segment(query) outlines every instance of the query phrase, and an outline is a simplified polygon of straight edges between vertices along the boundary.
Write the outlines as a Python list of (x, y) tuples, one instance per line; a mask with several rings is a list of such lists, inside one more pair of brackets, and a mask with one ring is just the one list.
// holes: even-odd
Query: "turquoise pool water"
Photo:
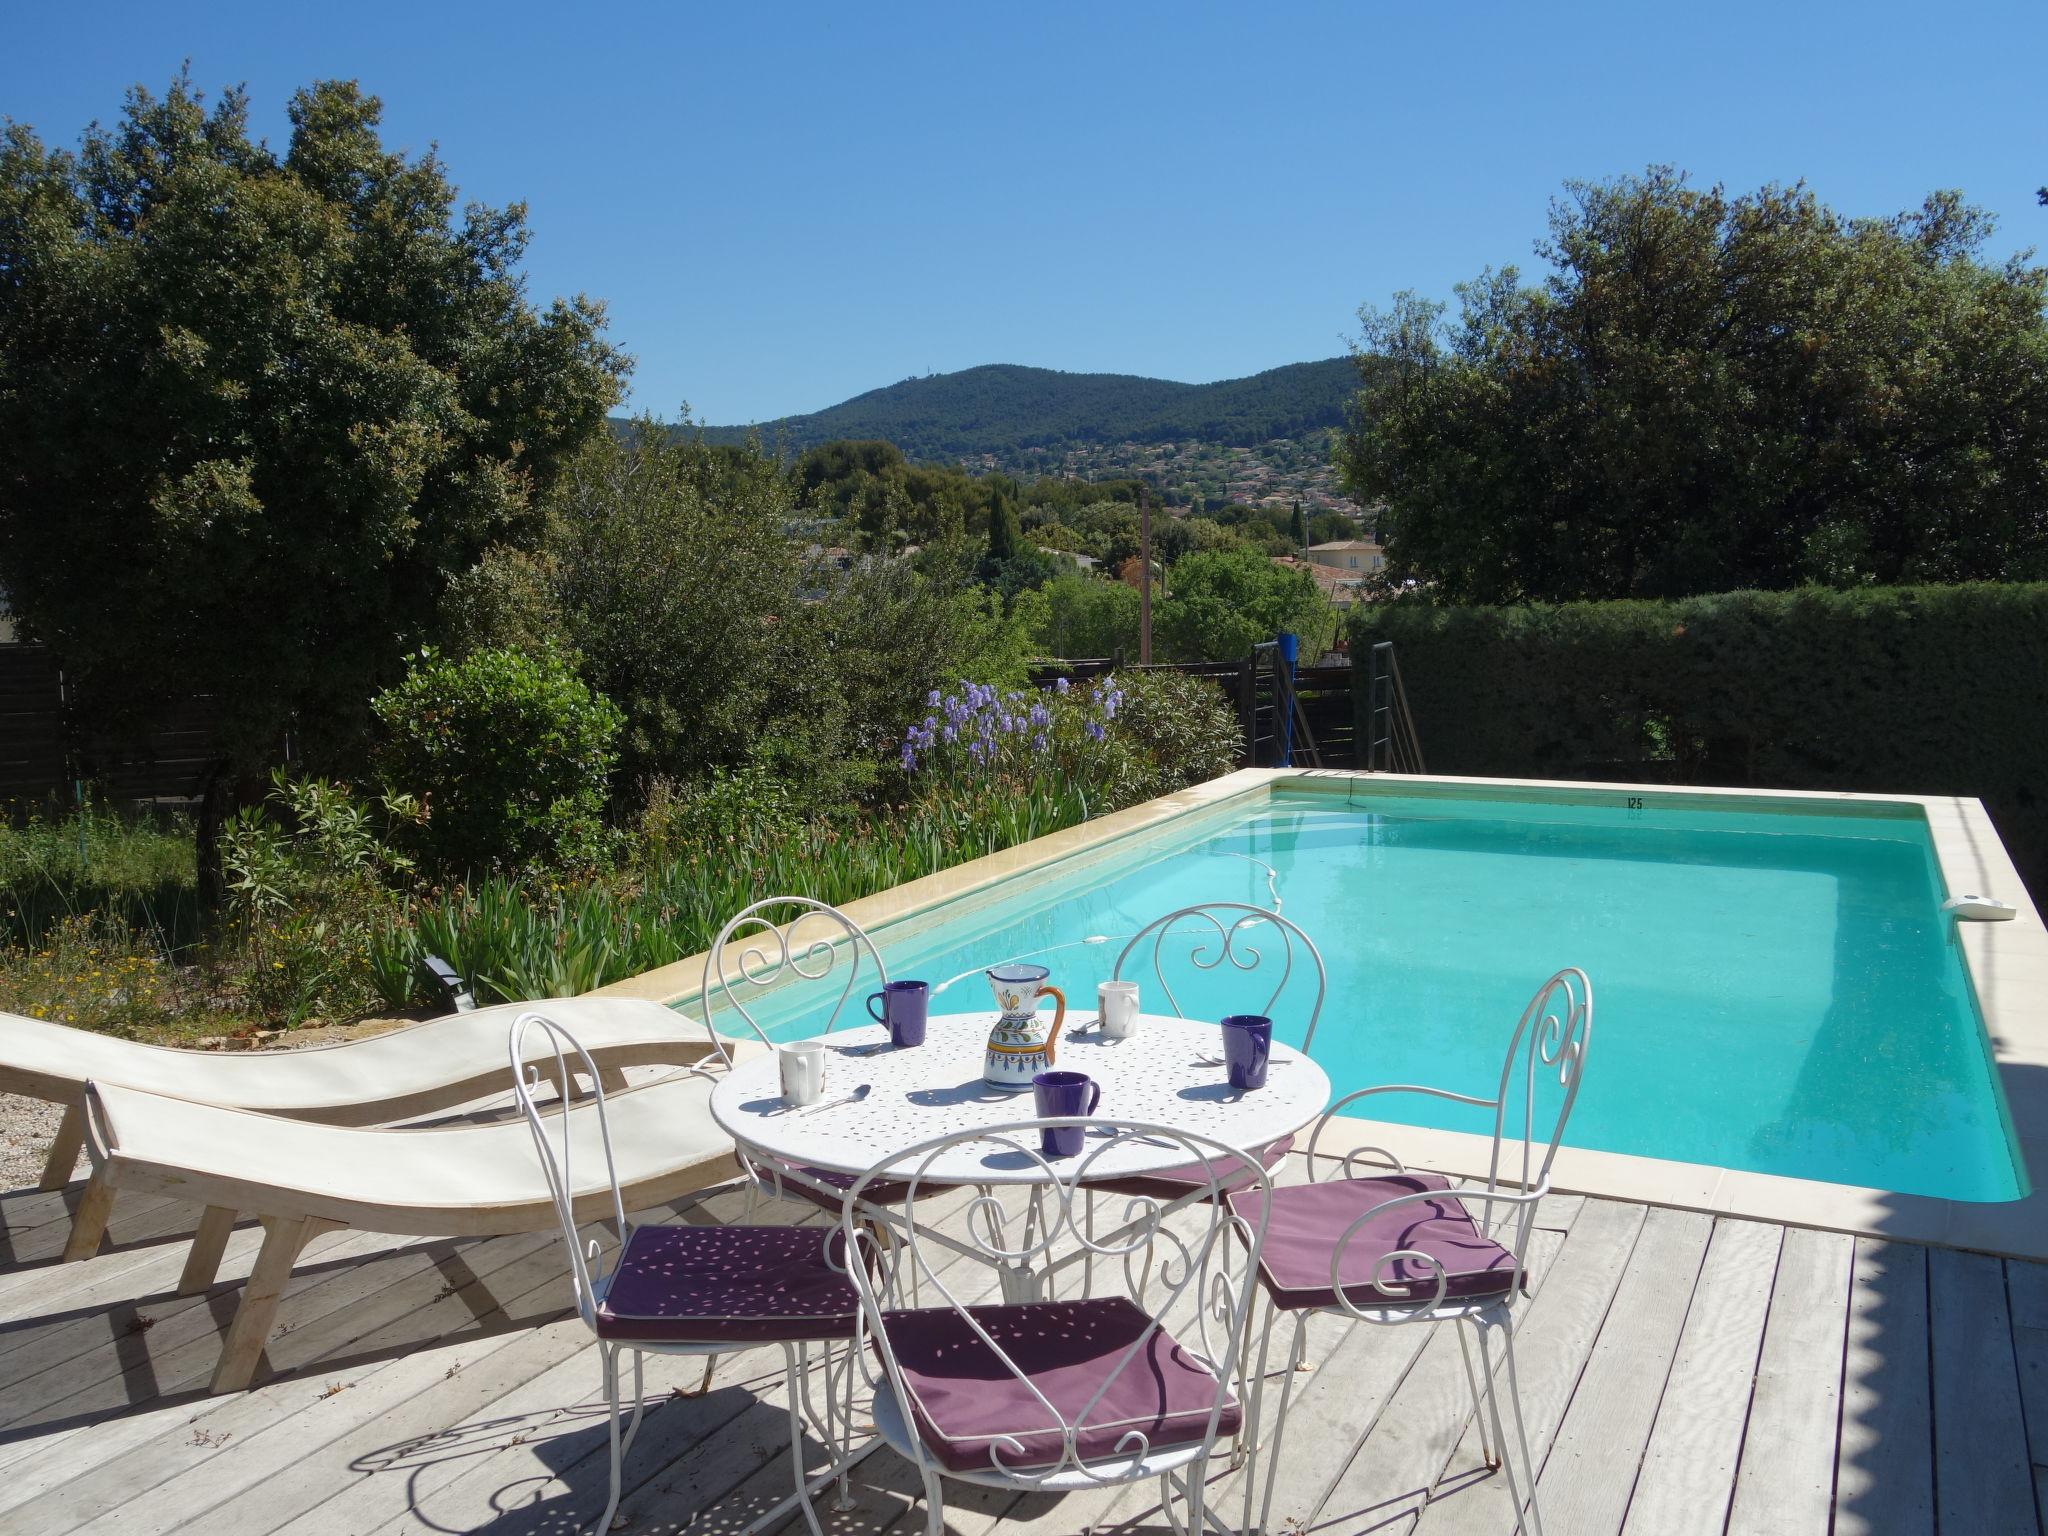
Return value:
[[(2024, 1193), (1994, 1066), (1952, 929), (1925, 822), (1909, 807), (1757, 811), (1753, 803), (1688, 796), (1675, 803), (1599, 790), (1506, 797), (1366, 786), (1346, 792), (1292, 791), (1191, 817), (883, 929), (877, 936), (892, 977), (924, 977), (940, 988), (934, 1010), (987, 1009), (982, 967), (1005, 957), (1042, 960), (1078, 1007), (1090, 1007), (1125, 938), (1151, 918), (1197, 901), (1234, 900), (1282, 910), (1315, 940), (1329, 971), (1329, 995), (1312, 1049), (1339, 1089), (1406, 1080), (1490, 1094), (1508, 1033), (1535, 984), (1566, 963), (1587, 970), (1598, 995), (1593, 1053), (1567, 1141), (1591, 1148), (1969, 1200), (2006, 1200)], [(1188, 972), (1174, 984), (1187, 1013), (1213, 1017), (1263, 1002), (1256, 978)], [(1377, 1100), (1373, 1116), (1453, 1129), (1487, 1130), (1479, 1111), (1394, 1097)], [(1298, 1043), (1306, 1016), (1294, 987), (1274, 1010), (1279, 1034)], [(802, 1016), (783, 1016), (775, 1033), (803, 1034)]]

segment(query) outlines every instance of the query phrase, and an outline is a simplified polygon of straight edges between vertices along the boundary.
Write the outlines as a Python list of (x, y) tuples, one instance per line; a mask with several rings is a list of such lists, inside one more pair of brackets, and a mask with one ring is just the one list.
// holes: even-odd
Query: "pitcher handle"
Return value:
[(1055, 1044), (1063, 1024), (1067, 1005), (1063, 992), (1055, 986), (1044, 984), (1038, 988), (1034, 998), (1034, 1006), (1037, 999), (1049, 995), (1056, 1000), (1056, 1012), (1048, 1033), (1045, 1046), (1045, 1058), (1048, 1069), (1055, 1065)]

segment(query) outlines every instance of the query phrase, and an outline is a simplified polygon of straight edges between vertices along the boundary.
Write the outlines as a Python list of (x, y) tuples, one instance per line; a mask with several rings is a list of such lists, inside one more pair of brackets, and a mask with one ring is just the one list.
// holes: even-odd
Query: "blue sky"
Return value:
[(201, 86), (247, 82), (260, 128), (280, 143), (289, 90), (316, 77), (355, 77), (385, 100), (387, 142), (418, 149), (435, 140), (467, 197), (531, 204), (534, 296), (581, 291), (608, 301), (615, 338), (637, 357), (635, 406), (725, 424), (809, 410), (906, 376), (999, 361), (1208, 381), (1340, 351), (1358, 306), (1409, 287), (1438, 295), (1489, 263), (1527, 262), (1549, 201), (1566, 178), (1612, 176), (1665, 160), (1738, 188), (1803, 177), (1840, 211), (1882, 215), (1954, 185), (1999, 217), (1999, 253), (2048, 240), (2048, 215), (2032, 194), (2048, 177), (2048, 4), (1625, 5), (1147, 4), (525, 5), (38, 5), (15, 0), (0, 53), (0, 111), (65, 144), (92, 118), (112, 119), (130, 82), (162, 86), (186, 56)]

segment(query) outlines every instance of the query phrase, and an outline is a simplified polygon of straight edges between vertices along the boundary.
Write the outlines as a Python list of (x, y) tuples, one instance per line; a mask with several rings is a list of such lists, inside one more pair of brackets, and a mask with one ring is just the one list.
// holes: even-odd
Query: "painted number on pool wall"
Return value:
[(1625, 802), (1626, 808), (1632, 819), (1641, 817), (1644, 807), (1644, 802), (1641, 796), (1627, 796)]

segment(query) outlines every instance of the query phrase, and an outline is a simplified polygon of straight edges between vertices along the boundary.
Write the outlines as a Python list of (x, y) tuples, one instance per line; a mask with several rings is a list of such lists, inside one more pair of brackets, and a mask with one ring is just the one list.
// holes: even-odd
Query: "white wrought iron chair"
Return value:
[[(1378, 1325), (1449, 1322), (1456, 1325), (1486, 1463), (1505, 1470), (1520, 1532), (1542, 1536), (1533, 1465), (1521, 1412), (1511, 1312), (1525, 1288), (1528, 1243), (1539, 1202), (1549, 1191), (1550, 1170), (1581, 1084), (1593, 1023), (1593, 987), (1583, 971), (1567, 967), (1543, 983), (1518, 1019), (1492, 1099), (1408, 1084), (1362, 1088), (1335, 1101), (1319, 1122), (1308, 1146), (1309, 1183), (1228, 1195), (1228, 1205), (1242, 1220), (1265, 1219), (1268, 1233), (1258, 1270), (1268, 1304), (1252, 1401), (1253, 1444), (1263, 1419), (1267, 1359), (1276, 1322), (1283, 1313), (1297, 1316), (1298, 1326), (1286, 1368), (1275, 1373), (1283, 1382), (1271, 1445), (1266, 1451), (1261, 1529), (1269, 1517), (1294, 1377), (1305, 1348), (1305, 1318), (1320, 1313)], [(1455, 1184), (1439, 1175), (1411, 1171), (1381, 1147), (1358, 1148), (1341, 1159), (1338, 1178), (1315, 1181), (1317, 1145), (1340, 1110), (1370, 1095), (1412, 1092), (1494, 1110), (1493, 1147), (1484, 1184)], [(1508, 1458), (1494, 1380), (1494, 1333), (1504, 1362), (1518, 1458)], [(1378, 1158), (1388, 1171), (1358, 1172), (1360, 1158)], [(1255, 1478), (1246, 1477), (1244, 1518), (1249, 1525)], [(1507, 1222), (1496, 1237), (1496, 1208), (1502, 1208)], [(1479, 1353), (1475, 1372), (1468, 1328)]]
[[(890, 977), (875, 945), (859, 925), (836, 907), (802, 896), (775, 896), (752, 903), (726, 922), (707, 953), (701, 995), (704, 1019), (714, 1041), (720, 1041), (720, 1012), (735, 1016), (767, 1047), (774, 1044), (754, 1014), (768, 996), (781, 989), (815, 989), (822, 995), (814, 1026), (803, 1030), (805, 1035), (829, 1033), (839, 1022), (861, 981), (864, 959), (873, 979), (860, 995), (885, 987)], [(831, 1171), (768, 1161), (741, 1152), (741, 1160), (750, 1180), (748, 1215), (756, 1194), (806, 1201), (837, 1216), (851, 1177)], [(890, 1191), (878, 1189), (873, 1198), (881, 1204)], [(834, 981), (843, 962), (844, 981)]]
[[(1269, 977), (1273, 984), (1260, 1006), (1244, 1010), (1275, 1018), (1276, 1039), (1287, 1032), (1274, 1011), (1288, 991), (1299, 956), (1313, 980), (1313, 993), (1299, 985), (1287, 1000), (1294, 1008), (1305, 1008), (1306, 1019), (1298, 1048), (1306, 1054), (1311, 1048), (1327, 988), (1327, 974), (1318, 949), (1297, 924), (1273, 911), (1244, 903), (1218, 902), (1187, 906), (1149, 922), (1134, 935), (1118, 955), (1111, 979), (1128, 980), (1127, 971), (1143, 965), (1148, 945), (1152, 973), (1167, 1006), (1176, 1017), (1187, 1017), (1169, 979), (1169, 961), (1184, 959), (1196, 972), (1256, 972), (1271, 951), (1278, 964), (1264, 972), (1252, 1000)], [(1207, 1181), (1207, 1170), (1191, 1167), (1105, 1183), (1103, 1190), (1175, 1199)], [(1291, 1135), (1253, 1151), (1268, 1170), (1278, 1165), (1294, 1147)]]
[[(1164, 1201), (1131, 1198), (1116, 1231), (1094, 1238), (1075, 1217), (1079, 1186), (1133, 1148), (1169, 1142), (1193, 1165), (1263, 1198), (1272, 1188), (1263, 1167), (1242, 1151), (1177, 1128), (1079, 1117), (1027, 1121), (933, 1138), (883, 1160), (855, 1182), (841, 1226), (850, 1252), (875, 1239), (854, 1208), (867, 1184), (899, 1180), (907, 1186), (901, 1208), (882, 1218), (898, 1230), (894, 1244), (850, 1268), (863, 1305), (861, 1337), (880, 1364), (872, 1414), (881, 1439), (912, 1463), (923, 1482), (930, 1536), (944, 1529), (943, 1481), (950, 1478), (1002, 1489), (1056, 1493), (1158, 1479), (1169, 1520), (1176, 1496), (1186, 1505), (1185, 1531), (1202, 1528), (1206, 1470), (1217, 1443), (1240, 1434), (1246, 1417), (1228, 1377), (1174, 1337), (1163, 1317), (1210, 1315), (1233, 1351), (1244, 1342), (1264, 1219), (1236, 1217), (1219, 1198), (1193, 1204), (1168, 1223)], [(1160, 1275), (1163, 1301), (1149, 1310), (1124, 1296), (1030, 1299), (1052, 1295), (1054, 1272), (1095, 1257)], [(966, 1209), (965, 1242), (919, 1222), (919, 1200), (964, 1183), (982, 1188)], [(1081, 1127), (1083, 1150), (1072, 1158), (1049, 1158), (1041, 1151), (1041, 1130)], [(919, 1273), (943, 1304), (914, 1306), (907, 1283)]]
[[(643, 1357), (650, 1352), (707, 1358), (763, 1344), (779, 1344), (784, 1357), (795, 1490), (772, 1514), (800, 1504), (813, 1536), (821, 1536), (811, 1493), (844, 1471), (850, 1399), (842, 1420), (831, 1378), (830, 1344), (850, 1341), (856, 1328), (857, 1296), (844, 1271), (844, 1241), (831, 1227), (635, 1225), (628, 1221), (616, 1176), (604, 1092), (589, 1056), (568, 1032), (539, 1013), (528, 1012), (511, 1026), (509, 1046), (517, 1103), (526, 1118), (567, 1245), (577, 1313), (599, 1343), (610, 1440), (609, 1500), (594, 1532), (607, 1533), (621, 1498), (621, 1465), (643, 1418)], [(619, 1240), (607, 1255), (599, 1239), (581, 1237), (573, 1198), (575, 1158), (603, 1157), (611, 1190), (606, 1218)], [(803, 1450), (805, 1418), (819, 1419), (810, 1402), (809, 1345), (827, 1346), (822, 1433), (831, 1455), (825, 1471), (806, 1478)], [(595, 1116), (542, 1112), (542, 1083), (564, 1082), (571, 1067), (592, 1078)], [(622, 1433), (620, 1409), (620, 1355), (634, 1354), (634, 1404)]]

